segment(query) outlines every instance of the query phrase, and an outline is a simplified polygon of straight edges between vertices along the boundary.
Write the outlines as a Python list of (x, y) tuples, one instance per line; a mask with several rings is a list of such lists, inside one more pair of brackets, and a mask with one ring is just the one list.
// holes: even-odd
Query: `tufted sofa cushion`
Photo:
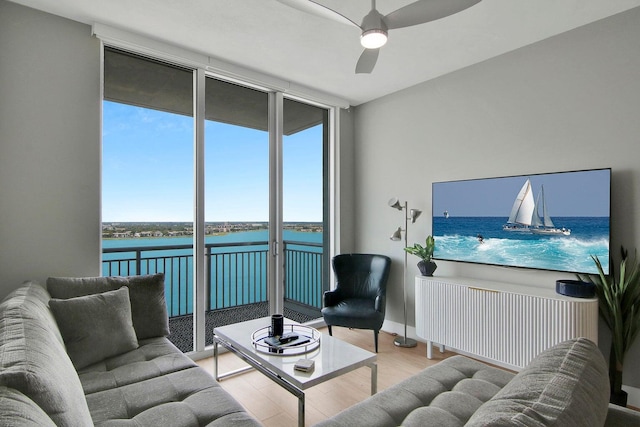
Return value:
[(78, 374), (84, 390), (85, 395), (123, 386), (182, 370), (192, 368), (198, 365), (189, 358), (184, 356), (168, 339), (159, 337), (141, 341), (137, 349), (109, 358), (79, 370)]
[(318, 424), (323, 427), (364, 425), (368, 426), (389, 427), (402, 425), (415, 426), (461, 427), (481, 405), (488, 400), (513, 378), (514, 374), (462, 356), (453, 356), (367, 399), (333, 417)]
[(89, 394), (86, 396), (95, 426), (115, 426), (162, 425), (163, 420), (170, 419), (172, 427), (213, 425), (217, 423), (224, 425), (232, 420), (240, 421), (245, 420), (244, 425), (259, 426), (230, 395), (210, 376), (199, 367), (193, 367), (126, 385)]
[(226, 425), (255, 426), (260, 425), (247, 414), (243, 408), (208, 374), (190, 359), (181, 353), (167, 338), (159, 337), (140, 341), (137, 349), (109, 358), (79, 370), (78, 374), (84, 390), (93, 421), (98, 426), (117, 426), (162, 425), (171, 419), (171, 426), (207, 426)]

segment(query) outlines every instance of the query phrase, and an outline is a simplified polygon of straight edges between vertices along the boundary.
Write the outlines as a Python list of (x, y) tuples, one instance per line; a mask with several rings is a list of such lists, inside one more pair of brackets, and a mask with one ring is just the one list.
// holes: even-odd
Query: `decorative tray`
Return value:
[(317, 330), (308, 326), (296, 324), (284, 324), (283, 333), (284, 337), (287, 333), (298, 337), (286, 343), (280, 343), (278, 338), (269, 336), (270, 326), (266, 326), (253, 332), (252, 337), (252, 342), (257, 351), (278, 356), (287, 356), (298, 355), (308, 353), (318, 348), (320, 344), (320, 339), (321, 333)]

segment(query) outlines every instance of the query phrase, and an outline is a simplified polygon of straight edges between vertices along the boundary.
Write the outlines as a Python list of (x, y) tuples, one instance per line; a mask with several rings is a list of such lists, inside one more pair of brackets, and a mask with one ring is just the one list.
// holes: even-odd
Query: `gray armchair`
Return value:
[(376, 354), (378, 350), (378, 334), (385, 318), (386, 292), (386, 286), (391, 264), (391, 259), (385, 255), (367, 254), (341, 254), (333, 257), (332, 264), (337, 280), (337, 285), (335, 290), (324, 292), (324, 306), (322, 314), (330, 335), (332, 335), (332, 326), (337, 326), (361, 329), (370, 329), (374, 331), (374, 341)]

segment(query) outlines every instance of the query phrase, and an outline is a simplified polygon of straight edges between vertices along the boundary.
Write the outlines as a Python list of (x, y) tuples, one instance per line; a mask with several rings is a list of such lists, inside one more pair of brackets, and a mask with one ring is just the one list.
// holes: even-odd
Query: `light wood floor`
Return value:
[[(266, 426), (280, 427), (297, 426), (297, 398), (257, 371), (252, 371), (222, 380), (220, 384), (254, 416)], [(331, 416), (369, 397), (371, 381), (370, 370), (367, 366), (354, 371), (306, 390), (306, 425), (310, 426)], [(454, 354), (448, 351), (443, 354), (434, 348), (432, 361), (427, 359), (425, 344), (420, 342), (416, 348), (398, 348), (392, 343), (395, 336), (381, 331), (379, 339), (378, 366), (378, 391), (381, 391), (438, 362)], [(373, 352), (373, 332), (366, 330), (355, 330), (333, 327), (333, 336)], [(244, 366), (244, 362), (230, 352), (220, 356), (219, 363), (220, 372), (230, 371)], [(213, 358), (198, 360), (198, 364), (213, 374)], [(321, 328), (320, 332), (327, 333), (326, 328)]]

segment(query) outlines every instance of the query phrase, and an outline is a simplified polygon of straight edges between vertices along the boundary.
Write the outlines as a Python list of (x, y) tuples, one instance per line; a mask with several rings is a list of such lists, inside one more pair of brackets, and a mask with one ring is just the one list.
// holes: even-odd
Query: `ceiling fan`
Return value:
[(384, 16), (376, 10), (376, 0), (371, 1), (372, 6), (371, 10), (363, 19), (360, 25), (341, 14), (313, 0), (277, 0), (282, 3), (298, 10), (345, 24), (358, 27), (361, 31), (361, 44), (365, 48), (356, 65), (356, 73), (371, 73), (377, 61), (380, 48), (386, 43), (389, 30), (421, 24), (439, 19), (462, 11), (480, 2), (482, 0), (419, 0), (398, 9)]

